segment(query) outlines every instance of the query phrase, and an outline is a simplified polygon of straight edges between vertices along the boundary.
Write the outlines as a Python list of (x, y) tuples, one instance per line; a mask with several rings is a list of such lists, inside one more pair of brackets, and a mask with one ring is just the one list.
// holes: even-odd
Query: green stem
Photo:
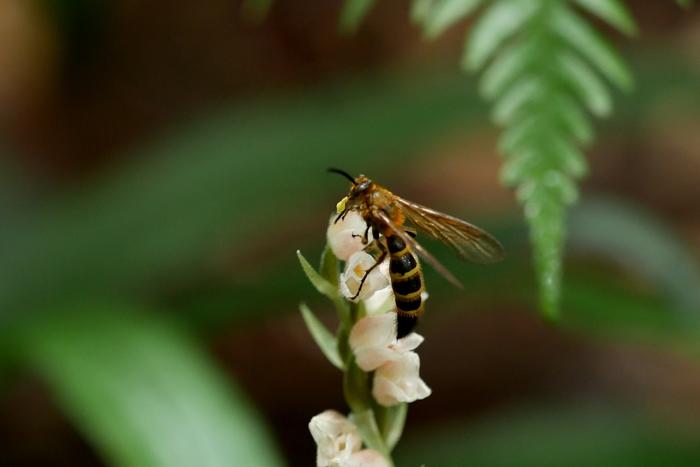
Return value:
[[(346, 362), (343, 380), (343, 390), (345, 399), (352, 413), (350, 418), (357, 427), (366, 446), (379, 452), (386, 458), (390, 466), (395, 466), (391, 457), (391, 449), (387, 444), (395, 444), (398, 440), (395, 431), (392, 435), (392, 439), (385, 438), (387, 431), (383, 434), (377, 422), (379, 414), (378, 406), (374, 403), (371, 392), (371, 374), (363, 371), (356, 363), (348, 342), (349, 331), (342, 326), (338, 335), (339, 341), (337, 346), (345, 351)], [(350, 303), (350, 315), (353, 325), (362, 313), (357, 304)]]

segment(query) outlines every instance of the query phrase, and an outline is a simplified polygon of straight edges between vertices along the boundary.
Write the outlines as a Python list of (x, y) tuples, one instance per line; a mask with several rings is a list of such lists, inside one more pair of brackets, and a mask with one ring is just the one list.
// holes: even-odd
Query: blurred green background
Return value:
[(311, 258), (321, 253), (328, 216), (347, 186), (323, 171), (330, 165), (371, 175), (401, 195), (481, 224), (502, 240), (510, 256), (492, 268), (460, 263), (438, 245), (427, 244), (465, 284), (465, 291), (453, 290), (431, 270), (426, 273), (431, 297), (422, 332), (422, 375), (433, 391), (432, 397), (411, 406), (405, 435), (397, 449), (398, 466), (641, 466), (700, 465), (700, 12), (680, 9), (672, 2), (629, 1), (642, 35), (631, 42), (598, 25), (621, 47), (637, 78), (634, 93), (616, 96), (614, 117), (598, 123), (599, 139), (587, 152), (592, 172), (583, 185), (581, 202), (570, 212), (561, 322), (555, 325), (540, 319), (526, 227), (512, 193), (498, 183), (497, 131), (488, 121), (488, 107), (476, 95), (474, 80), (457, 69), (465, 32), (456, 27), (436, 41), (426, 41), (408, 19), (408, 4), (398, 0), (380, 2), (354, 36), (338, 34), (339, 3), (322, 1), (278, 1), (264, 21), (241, 12), (241, 2), (226, 0), (194, 2), (54, 0), (2, 0), (0, 10), (0, 466), (306, 466), (314, 463), (315, 447), (306, 427), (310, 417), (328, 408), (344, 411), (340, 376), (315, 347), (296, 308), (305, 299), (332, 324), (332, 311), (314, 292), (296, 263), (297, 248)]

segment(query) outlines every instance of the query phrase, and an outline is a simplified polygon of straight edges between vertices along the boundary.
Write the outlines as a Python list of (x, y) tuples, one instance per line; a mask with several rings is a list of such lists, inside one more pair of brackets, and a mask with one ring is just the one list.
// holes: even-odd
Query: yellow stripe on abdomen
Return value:
[(422, 271), (415, 255), (411, 250), (409, 246), (405, 244), (401, 238), (389, 235), (387, 239), (387, 244), (390, 255), (390, 273), (392, 288), (394, 292), (397, 311), (397, 338), (403, 337), (410, 333), (416, 325), (419, 317), (424, 313), (424, 303), (421, 296), (424, 289), (424, 281)]

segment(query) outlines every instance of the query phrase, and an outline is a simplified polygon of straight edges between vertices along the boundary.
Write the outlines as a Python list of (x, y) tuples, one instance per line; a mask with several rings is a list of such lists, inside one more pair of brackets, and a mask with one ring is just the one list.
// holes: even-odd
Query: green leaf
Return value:
[[(342, 323), (347, 327), (351, 325), (350, 309), (348, 303), (340, 293), (338, 287), (318, 273), (303, 256), (297, 249), (297, 256), (304, 272), (309, 280), (318, 292), (330, 299), (334, 304)], [(332, 260), (326, 256), (322, 255), (322, 267), (330, 271)], [(327, 271), (328, 275), (333, 273)], [(336, 285), (338, 279), (335, 280)]]
[(411, 6), (410, 17), (411, 15), (411, 20), (414, 24), (423, 25), (426, 19), (429, 15), (434, 3), (438, 0), (414, 0)]
[(572, 331), (591, 337), (608, 339), (615, 342), (628, 342), (637, 345), (643, 343), (666, 347), (674, 352), (681, 352), (697, 361), (700, 338), (697, 309), (675, 309), (669, 306), (668, 298), (641, 293), (638, 287), (630, 283), (629, 278), (620, 276), (613, 273), (603, 274), (577, 273), (572, 271), (564, 286), (562, 302), (567, 312), (564, 316), (561, 324)]
[(536, 169), (539, 159), (538, 153), (531, 149), (525, 149), (515, 154), (511, 159), (506, 161), (503, 165), (500, 172), (500, 178), (503, 184), (507, 186), (516, 186), (526, 180), (530, 173)]
[(338, 260), (333, 253), (330, 247), (327, 244), (322, 253), (319, 270), (321, 276), (328, 281), (336, 290), (339, 285), (339, 271)]
[(635, 35), (637, 31), (635, 22), (627, 8), (620, 0), (575, 0), (578, 5), (604, 20), (624, 33), (630, 36)]
[(528, 63), (532, 60), (535, 55), (536, 49), (527, 43), (521, 43), (512, 46), (500, 53), (486, 69), (481, 78), (479, 84), (479, 90), (482, 96), (488, 99), (492, 99), (506, 91), (507, 86), (514, 82), (518, 77), (522, 75), (526, 68)]
[(612, 108), (612, 100), (605, 85), (591, 69), (587, 64), (574, 55), (569, 53), (562, 53), (557, 58), (556, 62), (559, 66), (559, 71), (567, 82), (572, 88), (586, 104), (592, 113), (600, 117), (608, 116)]
[(370, 381), (369, 374), (365, 372), (357, 366), (352, 352), (349, 352), (348, 359), (345, 364), (345, 371), (343, 381), (343, 388), (345, 399), (354, 413), (362, 413), (372, 408), (373, 401), (370, 391)]
[[(543, 131), (548, 131), (543, 126), (542, 117), (538, 115), (531, 115), (520, 119), (504, 130), (499, 142), (499, 148), (500, 152), (506, 155), (513, 154), (522, 150), (529, 150), (532, 143), (532, 139), (541, 135)], [(528, 146), (525, 148), (522, 146)]]
[(505, 129), (499, 143), (499, 151), (506, 155), (526, 149), (537, 147), (546, 147), (551, 139), (568, 139), (572, 136), (577, 138), (581, 142), (589, 141), (592, 136), (592, 130), (590, 123), (577, 103), (568, 96), (562, 95), (547, 96), (553, 108), (547, 113), (535, 113), (519, 119)]
[(557, 175), (555, 183), (559, 185), (560, 196), (569, 203), (576, 199), (576, 190), (571, 181), (565, 175), (576, 178), (584, 174), (587, 169), (586, 161), (581, 152), (565, 138), (553, 134), (532, 145), (516, 149), (506, 161), (500, 174), (505, 185), (512, 186), (529, 181), (533, 175), (548, 170), (550, 174), (556, 174), (562, 173), (563, 180)]
[(593, 137), (593, 130), (589, 120), (576, 101), (570, 97), (565, 95), (558, 95), (554, 100), (553, 105), (554, 113), (564, 126), (580, 143), (585, 144), (590, 143)]
[(93, 444), (109, 464), (127, 467), (171, 467), (252, 465), (281, 466), (281, 461), (259, 417), (251, 408), (251, 403), (211, 364), (209, 356), (180, 328), (165, 320), (164, 316), (147, 316), (129, 309), (99, 305), (73, 306), (75, 312), (58, 312), (39, 321), (31, 322), (15, 333), (18, 353), (44, 379), (56, 396), (59, 406)]
[(492, 113), (492, 119), (497, 123), (503, 125), (508, 125), (521, 113), (526, 106), (530, 105), (543, 90), (543, 85), (539, 77), (533, 76), (526, 76), (516, 83), (502, 96), (495, 102)]
[(558, 318), (558, 307), (561, 290), (562, 260), (564, 237), (564, 219), (563, 204), (560, 200), (561, 189), (545, 181), (548, 174), (539, 176), (521, 187), (518, 192), (519, 197), (524, 204), (526, 217), (530, 225), (539, 290), (540, 308), (546, 318), (553, 319)]
[(340, 25), (341, 31), (348, 32), (355, 32), (374, 4), (374, 0), (345, 0), (341, 14), (340, 21)]
[(694, 3), (693, 0), (677, 0), (677, 2), (681, 7), (686, 8), (690, 8), (693, 4)]
[(538, 9), (539, 4), (538, 0), (498, 0), (478, 19), (477, 23), (473, 26), (466, 45), (463, 66), (470, 70), (477, 70), (482, 67), (502, 44), (507, 39), (520, 30)]
[(564, 173), (578, 179), (587, 173), (587, 163), (583, 154), (578, 147), (566, 138), (557, 135), (550, 138), (547, 142), (547, 147), (546, 151), (555, 163), (551, 165), (555, 166)]
[(663, 291), (675, 310), (687, 311), (700, 309), (700, 267), (695, 256), (688, 245), (651, 213), (645, 211), (641, 207), (613, 199), (591, 197), (571, 212), (569, 226), (572, 246), (580, 252), (599, 255), (616, 263), (635, 275), (645, 279)]
[(504, 134), (499, 145), (502, 152), (508, 155), (506, 162), (503, 167), (502, 176), (505, 183), (511, 185), (526, 181), (535, 175), (543, 171), (550, 170), (560, 171), (575, 178), (581, 177), (587, 170), (586, 160), (580, 150), (558, 129), (551, 127), (546, 127), (536, 115), (525, 119), (507, 130)]
[(354, 357), (351, 353), (346, 364), (346, 370), (344, 374), (343, 387), (345, 399), (352, 411), (350, 419), (357, 427), (360, 434), (366, 446), (371, 449), (375, 449), (385, 457), (392, 467), (390, 451), (378, 427), (373, 408), (374, 404), (370, 389), (370, 375), (359, 368), (355, 362)]
[(647, 467), (694, 466), (700, 463), (700, 441), (692, 429), (672, 420), (661, 421), (645, 411), (630, 407), (627, 402), (624, 407), (575, 399), (566, 404), (547, 403), (528, 406), (512, 407), (489, 414), (464, 426), (444, 424), (434, 429), (425, 430), (400, 446), (396, 461), (399, 466), (414, 466), (424, 459), (430, 459), (428, 467), (482, 466), (502, 467), (509, 466), (624, 466)]
[(309, 280), (318, 292), (332, 300), (336, 300), (338, 298), (339, 294), (338, 288), (336, 287), (317, 272), (304, 257), (298, 249), (297, 251), (297, 256), (304, 272)]
[(611, 81), (624, 90), (629, 90), (632, 86), (632, 77), (627, 67), (617, 53), (586, 21), (562, 4), (558, 4), (553, 10), (549, 19), (554, 31), (589, 60)]
[(351, 414), (350, 419), (357, 427), (364, 442), (368, 448), (377, 450), (388, 459), (390, 459), (390, 451), (384, 441), (378, 427), (373, 410), (358, 411), (360, 412), (355, 411)]
[(343, 370), (344, 366), (338, 351), (338, 347), (336, 337), (319, 321), (306, 304), (302, 303), (299, 307), (306, 326), (314, 340), (328, 360), (338, 369)]
[(379, 423), (381, 434), (389, 450), (392, 451), (400, 439), (402, 435), (406, 420), (408, 404), (404, 403), (400, 403), (391, 407), (381, 407), (378, 412)]
[(436, 37), (455, 23), (466, 17), (482, 4), (484, 0), (439, 0), (432, 5), (428, 15), (424, 17), (424, 24), (427, 37), (432, 38)]

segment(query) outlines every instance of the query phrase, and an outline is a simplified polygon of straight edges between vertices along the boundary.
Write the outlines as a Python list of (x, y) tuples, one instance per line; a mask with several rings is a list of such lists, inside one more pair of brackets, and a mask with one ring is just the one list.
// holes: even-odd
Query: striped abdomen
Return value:
[(403, 337), (412, 332), (424, 310), (424, 304), (421, 298), (421, 294), (424, 289), (424, 283), (422, 271), (414, 253), (402, 239), (396, 236), (390, 235), (386, 237), (388, 250), (390, 255), (390, 274), (397, 310), (397, 338)]

